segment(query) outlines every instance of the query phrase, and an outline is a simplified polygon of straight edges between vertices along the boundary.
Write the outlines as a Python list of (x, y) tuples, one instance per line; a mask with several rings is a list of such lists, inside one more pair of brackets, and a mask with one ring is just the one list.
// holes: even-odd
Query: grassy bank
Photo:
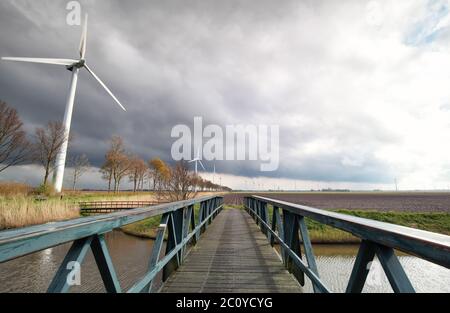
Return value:
[[(157, 216), (129, 225), (122, 227), (121, 229), (124, 233), (142, 238), (155, 239), (158, 226), (160, 226), (161, 216)], [(198, 221), (199, 206), (198, 204), (194, 206), (194, 213), (197, 224)]]
[(132, 224), (122, 227), (121, 229), (124, 233), (138, 237), (142, 238), (155, 239), (158, 226), (160, 225), (161, 217), (162, 216), (157, 216)]
[(75, 205), (72, 202), (58, 199), (50, 199), (46, 201), (36, 201), (33, 197), (17, 196), (12, 198), (0, 197), (0, 230), (4, 229), (8, 229), (40, 224), (56, 221), (71, 219), (79, 217), (79, 211)]
[[(450, 235), (450, 213), (442, 212), (389, 212), (348, 210), (330, 210), (335, 212), (379, 221), (419, 229), (443, 234)], [(311, 241), (317, 244), (335, 244), (358, 243), (359, 239), (351, 234), (306, 218), (306, 221)], [(272, 208), (269, 206), (269, 216), (272, 216)]]

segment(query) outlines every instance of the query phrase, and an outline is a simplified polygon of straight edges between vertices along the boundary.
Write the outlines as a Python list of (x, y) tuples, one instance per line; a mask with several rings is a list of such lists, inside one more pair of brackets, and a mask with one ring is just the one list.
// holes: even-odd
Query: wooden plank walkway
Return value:
[(194, 248), (188, 254), (184, 264), (175, 272), (162, 287), (161, 292), (173, 293), (177, 292), (186, 293), (206, 292), (215, 293), (237, 292), (241, 293), (250, 292), (268, 292), (272, 293), (281, 292), (297, 293), (301, 291), (301, 287), (295, 279), (285, 268), (266, 238), (251, 218), (244, 210), (232, 209), (227, 209), (222, 211), (210, 226)]

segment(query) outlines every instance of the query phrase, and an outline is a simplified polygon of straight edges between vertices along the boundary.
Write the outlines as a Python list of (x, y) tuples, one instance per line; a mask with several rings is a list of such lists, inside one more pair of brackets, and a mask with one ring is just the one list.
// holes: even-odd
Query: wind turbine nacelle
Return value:
[(73, 71), (74, 68), (78, 68), (79, 69), (84, 67), (86, 62), (84, 59), (81, 59), (80, 61), (71, 65), (67, 66), (67, 68), (69, 71)]

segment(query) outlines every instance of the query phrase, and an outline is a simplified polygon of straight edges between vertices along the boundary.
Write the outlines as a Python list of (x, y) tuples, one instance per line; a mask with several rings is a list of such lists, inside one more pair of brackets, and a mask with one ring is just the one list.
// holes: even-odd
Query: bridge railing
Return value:
[[(320, 278), (305, 218), (348, 232), (361, 239), (361, 243), (346, 290), (347, 293), (358, 293), (362, 291), (369, 272), (371, 263), (376, 255), (383, 269), (394, 292), (405, 292), (410, 293), (415, 291), (403, 268), (394, 252), (394, 249), (413, 255), (450, 269), (450, 236), (352, 216), (258, 196), (251, 196), (244, 199), (245, 208), (254, 219), (268, 239), (272, 246), (277, 242), (280, 246), (283, 263), (303, 286), (305, 282), (305, 273), (311, 281), (315, 292), (332, 292)], [(301, 244), (303, 245), (306, 262), (302, 259)]]
[(79, 202), (78, 204), (80, 208), (81, 213), (89, 214), (106, 213), (110, 213), (123, 210), (127, 210), (144, 207), (153, 206), (167, 202), (147, 201), (91, 201), (89, 202)]
[[(105, 239), (105, 234), (123, 226), (138, 222), (151, 217), (162, 216), (161, 220), (149, 259), (148, 269), (144, 276), (132, 287), (127, 292), (131, 293), (142, 292), (151, 292), (154, 279), (162, 271), (162, 278), (164, 282), (182, 263), (189, 244), (196, 244), (200, 236), (221, 210), (223, 203), (223, 198), (218, 196), (211, 196), (201, 198), (135, 209), (108, 214), (65, 221), (0, 232), (0, 264), (7, 261), (62, 244), (73, 242), (71, 246), (50, 284), (47, 291), (53, 293), (68, 292), (71, 286), (68, 278), (73, 272), (73, 262), (82, 263), (89, 248), (91, 248), (102, 279), (107, 292), (118, 293), (122, 291)], [(162, 253), (166, 234), (167, 240), (164, 253)], [(197, 210), (199, 218), (194, 217)]]

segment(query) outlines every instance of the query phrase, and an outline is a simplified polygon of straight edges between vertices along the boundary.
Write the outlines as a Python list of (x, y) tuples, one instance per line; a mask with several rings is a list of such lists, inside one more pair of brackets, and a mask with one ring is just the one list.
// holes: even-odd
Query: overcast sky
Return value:
[[(445, 0), (363, 1), (298, 1), (251, 0), (231, 1), (147, 1), (94, 1), (81, 1), (84, 14), (89, 12), (89, 29), (87, 61), (127, 108), (128, 112), (123, 112), (87, 73), (81, 72), (72, 125), (74, 139), (69, 154), (86, 153), (94, 167), (100, 166), (108, 146), (108, 140), (113, 134), (122, 136), (130, 150), (146, 159), (158, 157), (171, 162), (171, 128), (178, 124), (192, 125), (195, 116), (202, 116), (205, 124), (274, 124), (280, 126), (280, 166), (278, 171), (267, 173), (259, 172), (259, 162), (216, 162), (224, 184), (237, 188), (255, 187), (280, 188), (394, 188), (395, 177), (403, 189), (449, 188), (450, 181), (450, 2)], [(0, 56), (77, 58), (81, 27), (66, 24), (66, 1), (2, 0), (0, 4)], [(0, 62), (0, 99), (17, 109), (29, 133), (51, 120), (62, 120), (71, 73), (56, 66)], [(36, 183), (42, 178), (36, 166), (20, 166), (0, 174), (2, 179), (13, 179)], [(83, 187), (105, 186), (95, 168), (82, 181)], [(213, 163), (205, 162), (209, 171)]]

